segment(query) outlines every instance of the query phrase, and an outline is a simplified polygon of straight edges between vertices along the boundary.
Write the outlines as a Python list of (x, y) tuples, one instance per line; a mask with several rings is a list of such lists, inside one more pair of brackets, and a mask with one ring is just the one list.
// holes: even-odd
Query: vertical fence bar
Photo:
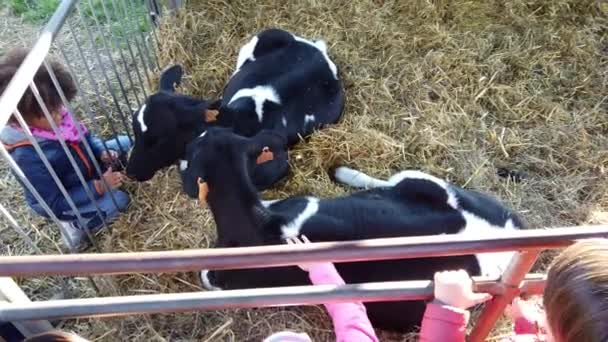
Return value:
[(140, 30), (138, 26), (137, 18), (133, 15), (132, 11), (133, 11), (130, 0), (125, 0), (121, 2), (124, 8), (125, 14), (127, 18), (127, 22), (132, 23), (132, 30), (136, 44), (137, 49), (143, 64), (146, 76), (148, 82), (148, 86), (152, 86), (151, 85), (150, 75), (152, 71), (150, 67), (152, 63), (150, 61), (150, 53), (147, 49), (144, 39), (143, 35)]
[[(84, 134), (81, 129), (80, 125), (76, 125), (76, 129), (79, 136), (85, 147), (85, 149), (91, 160), (102, 184), (105, 192), (109, 194), (112, 201), (117, 210), (119, 210), (118, 204), (110, 187), (103, 176), (103, 173), (95, 155)], [(73, 121), (76, 122), (73, 109), (69, 103), (55, 75), (53, 70), (45, 59), (44, 64), (59, 95), (64, 105)], [(105, 142), (102, 139), (102, 144), (106, 153), (110, 152)], [(78, 92), (82, 94), (80, 86), (76, 80), (75, 82)], [(87, 108), (90, 112), (87, 101), (85, 99)], [(72, 72), (71, 68), (68, 66), (71, 72)]]
[[(101, 94), (97, 82), (93, 76), (90, 68), (79, 41), (71, 23), (72, 22), (68, 22), (69, 29), (72, 36), (76, 43), (76, 47), (83, 62), (88, 75), (89, 80), (93, 88), (97, 98), (98, 103), (101, 107), (102, 111), (106, 113), (110, 112), (101, 96)], [(119, 135), (115, 127), (113, 122), (110, 117), (105, 117), (108, 119), (108, 123), (115, 137), (118, 137)], [(118, 146), (121, 153), (125, 153), (128, 151), (118, 141)], [(61, 49), (63, 55), (67, 63), (69, 59), (67, 55), (63, 49)]]
[[(141, 102), (138, 96), (133, 79), (126, 60), (123, 50), (115, 36), (112, 27), (109, 23), (110, 27), (110, 39), (112, 47), (119, 52), (120, 58), (122, 62), (130, 86), (137, 104), (137, 108), (141, 107)], [(114, 20), (119, 21), (118, 17), (114, 18), (111, 16), (106, 6), (106, 1), (101, 1), (102, 6), (104, 14), (108, 21), (110, 23)], [(135, 108), (129, 108), (131, 112)]]
[(14, 115), (30, 142), (32, 144), (38, 155), (62, 194), (79, 222), (83, 227), (94, 248), (99, 252), (101, 252), (95, 240), (87, 227), (86, 222), (81, 215), (77, 207), (73, 201), (50, 163), (30, 130), (29, 127), (23, 118), (20, 112), (16, 109)]
[[(79, 4), (77, 4), (76, 9), (80, 22), (85, 28), (91, 46), (97, 61), (103, 77), (107, 85), (110, 94), (112, 98), (130, 141), (132, 144), (132, 139), (129, 132), (130, 132), (129, 127), (126, 122), (124, 114), (113, 87), (107, 73), (106, 68), (101, 58), (99, 50), (95, 45), (95, 41), (89, 25), (87, 25), (81, 11)], [(123, 95), (126, 97), (122, 83), (116, 69), (114, 69), (120, 86), (123, 91)], [(102, 32), (101, 36), (103, 44), (107, 49), (105, 38)], [(109, 120), (112, 120), (109, 116), (110, 112), (105, 112)], [(110, 55), (111, 65), (116, 68)], [(70, 28), (72, 28), (71, 23), (70, 24)], [(108, 53), (110, 52), (106, 49)], [(97, 23), (96, 18), (95, 22)], [(93, 13), (94, 9), (92, 9)], [(95, 19), (95, 15), (93, 14)]]
[(35, 253), (40, 255), (44, 254), (29, 236), (19, 225), (12, 215), (8, 211), (4, 206), (5, 205), (0, 204), (0, 211), (13, 229), (18, 233), (25, 242)]
[[(6, 301), (10, 303), (27, 303), (31, 301), (12, 278), (0, 277), (0, 301)], [(27, 321), (13, 322), (12, 324), (26, 337), (46, 332), (55, 329), (47, 320), (37, 320), (35, 321)]]
[[(103, 226), (111, 232), (110, 228), (105, 219), (105, 214), (99, 206), (85, 179), (66, 142), (61, 132), (54, 121), (52, 116), (43, 100), (42, 99), (34, 82), (32, 82), (30, 87), (36, 99), (51, 127), (53, 131), (58, 138), (61, 145), (69, 161), (86, 193), (88, 198), (94, 205), (98, 214), (102, 220)], [(92, 235), (88, 231), (87, 234), (91, 235), (89, 238), (93, 241)], [(89, 227), (82, 227), (87, 231)]]
[[(142, 4), (134, 4), (132, 0), (124, 0), (129, 6), (129, 12), (131, 15), (133, 21), (137, 28), (137, 33), (139, 34), (141, 41), (143, 47), (146, 52), (146, 55), (148, 59), (148, 66), (150, 67), (150, 71), (153, 72), (155, 61), (146, 41), (146, 39), (142, 30), (144, 27), (140, 27), (139, 17), (140, 18), (139, 14), (143, 12), (141, 11)], [(143, 11), (145, 16), (147, 11), (145, 5), (143, 6)], [(147, 21), (144, 17), (143, 22), (144, 26)]]
[(144, 99), (140, 102), (143, 102), (147, 96), (146, 88), (143, 81), (138, 65), (137, 60), (133, 51), (131, 41), (129, 38), (130, 33), (127, 29), (125, 22), (128, 19), (124, 15), (121, 20), (120, 16), (121, 10), (116, 4), (115, 0), (111, 0), (112, 9), (117, 19), (120, 23), (120, 26), (123, 34), (122, 34), (131, 58), (133, 65), (135, 69), (135, 73), (138, 79), (141, 88), (140, 88), (143, 93)]
[[(147, 21), (149, 24), (150, 32), (149, 36), (151, 36), (150, 43), (151, 44), (155, 62), (159, 71), (161, 69), (158, 56), (157, 51), (160, 51), (160, 47), (157, 36), (156, 31), (156, 27), (155, 21), (152, 17), (153, 14), (159, 24), (159, 20), (156, 11), (151, 6), (155, 5), (150, 2), (154, 0), (146, 0), (146, 4), (147, 14), (145, 10), (144, 13), (147, 17)], [(154, 43), (151, 41), (154, 40)]]
[(532, 267), (541, 252), (539, 249), (535, 251), (526, 251), (515, 254), (506, 270), (502, 275), (500, 281), (503, 285), (505, 290), (504, 294), (494, 297), (491, 301), (486, 304), (473, 329), (469, 337), (468, 341), (473, 342), (483, 342), (486, 338), (493, 328), (496, 322), (507, 306), (511, 303), (513, 299), (519, 292), (519, 287), (526, 274)]

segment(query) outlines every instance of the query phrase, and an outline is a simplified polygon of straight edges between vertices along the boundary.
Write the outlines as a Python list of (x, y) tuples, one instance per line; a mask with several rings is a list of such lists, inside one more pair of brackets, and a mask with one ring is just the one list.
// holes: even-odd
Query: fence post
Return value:
[[(0, 302), (5, 301), (10, 303), (29, 302), (31, 301), (27, 296), (13, 280), (12, 278), (4, 277), (0, 277)], [(51, 322), (44, 320), (40, 320), (36, 321), (29, 321), (11, 322), (21, 333), (23, 336), (27, 337), (55, 329), (50, 323)]]
[(513, 298), (519, 294), (519, 288), (521, 283), (525, 276), (530, 270), (535, 262), (541, 251), (539, 250), (532, 250), (530, 251), (520, 252), (515, 255), (502, 275), (500, 281), (503, 285), (505, 290), (502, 295), (496, 296), (489, 302), (485, 306), (470, 334), (468, 341), (473, 342), (483, 342), (494, 326), (496, 322), (506, 307), (512, 302)]

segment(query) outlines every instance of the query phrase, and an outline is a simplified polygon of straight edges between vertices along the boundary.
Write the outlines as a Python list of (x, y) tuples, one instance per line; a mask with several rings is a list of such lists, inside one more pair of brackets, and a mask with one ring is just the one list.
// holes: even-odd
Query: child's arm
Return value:
[(507, 311), (508, 316), (512, 319), (514, 326), (514, 331), (516, 335), (523, 334), (533, 334), (542, 333), (546, 326), (545, 319), (545, 315), (544, 311), (535, 305), (535, 303), (522, 300), (516, 297)]
[[(46, 203), (56, 215), (61, 215), (63, 212), (72, 210), (68, 203), (42, 161), (37, 155), (33, 155), (19, 162), (23, 165), (21, 168), (25, 175), (32, 185), (42, 197)], [(66, 189), (72, 200), (76, 206), (80, 206), (89, 203), (90, 199), (87, 194), (83, 186), (80, 186)], [(92, 180), (87, 182), (87, 186), (96, 199), (100, 197), (102, 193), (94, 181)]]
[(491, 298), (490, 294), (476, 293), (472, 292), (472, 280), (464, 270), (456, 271), (439, 272), (434, 275), (435, 281), (434, 288), (435, 300), (427, 305), (422, 323), (420, 335), (420, 341), (424, 341), (461, 342), (465, 341), (466, 332), (466, 328), (469, 318), (469, 313), (466, 309), (477, 304), (484, 302)]
[(91, 149), (95, 156), (98, 160), (101, 158), (101, 154), (105, 151), (105, 146), (104, 148), (103, 142), (100, 138), (94, 135), (89, 132), (85, 133), (85, 137), (87, 141), (91, 148)]
[[(370, 341), (378, 342), (378, 339), (368, 318), (364, 305), (360, 302), (354, 302), (352, 303), (328, 303), (324, 304), (332, 319), (336, 336), (336, 340), (340, 342), (361, 341), (359, 342)], [(339, 274), (332, 263), (312, 264), (309, 269), (309, 277), (312, 283), (316, 285), (325, 284), (340, 285), (344, 285), (344, 281)]]

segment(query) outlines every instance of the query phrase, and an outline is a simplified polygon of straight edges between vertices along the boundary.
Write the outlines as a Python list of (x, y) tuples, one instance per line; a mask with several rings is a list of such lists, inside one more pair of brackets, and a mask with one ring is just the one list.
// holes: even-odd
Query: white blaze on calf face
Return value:
[(238, 90), (230, 100), (228, 104), (229, 105), (236, 100), (240, 98), (246, 97), (250, 97), (254, 101), (255, 105), (255, 110), (260, 123), (263, 119), (263, 106), (266, 101), (269, 101), (277, 104), (281, 104), (280, 98), (274, 87), (270, 86), (257, 86), (253, 88), (245, 88)]
[(255, 35), (251, 40), (240, 49), (237, 59), (236, 69), (234, 73), (235, 75), (239, 71), (242, 66), (247, 60), (251, 61), (255, 61), (254, 51), (259, 39)]
[(300, 236), (300, 231), (304, 223), (318, 212), (319, 206), (319, 199), (312, 197), (308, 197), (308, 202), (304, 210), (294, 219), (292, 221), (281, 227), (282, 235), (283, 239)]
[(137, 116), (137, 120), (140, 126), (142, 133), (147, 131), (147, 127), (144, 121), (144, 113), (146, 108), (146, 104), (143, 104), (139, 111)]
[(327, 47), (324, 41), (318, 40), (320, 41), (313, 42), (301, 37), (295, 36), (294, 34), (294, 39), (297, 41), (305, 43), (310, 45), (316, 48), (321, 52), (327, 63), (333, 75), (336, 80), (338, 79), (337, 72), (337, 68), (335, 64), (329, 57), (327, 53)]

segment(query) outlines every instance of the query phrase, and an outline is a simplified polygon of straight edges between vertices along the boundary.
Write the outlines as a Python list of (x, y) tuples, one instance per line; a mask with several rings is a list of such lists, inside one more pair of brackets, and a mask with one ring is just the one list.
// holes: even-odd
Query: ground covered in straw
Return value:
[[(314, 134), (310, 140), (299, 145), (290, 152), (291, 174), (283, 183), (263, 196), (274, 199), (296, 194), (335, 196), (349, 191), (332, 183), (326, 170), (337, 164), (348, 164), (375, 176), (386, 177), (401, 169), (420, 169), (463, 186), (493, 194), (519, 212), (534, 228), (606, 222), (608, 206), (608, 137), (608, 100), (608, 6), (599, 1), (583, 0), (444, 1), (310, 0), (293, 2), (200, 0), (189, 2), (187, 10), (164, 22), (159, 36), (161, 64), (182, 63), (187, 74), (181, 91), (206, 98), (219, 96), (223, 86), (233, 71), (238, 50), (255, 32), (272, 26), (287, 29), (305, 37), (325, 39), (347, 89), (347, 103), (341, 123)], [(272, 331), (283, 329), (305, 330), (318, 341), (332, 341), (331, 327), (321, 306), (298, 309), (225, 310), (218, 312), (72, 321), (66, 324), (86, 337), (107, 341), (260, 341)], [(129, 184), (134, 204), (101, 241), (105, 251), (143, 251), (209, 247), (214, 239), (214, 224), (208, 212), (179, 192), (179, 180), (174, 167), (145, 185)], [(195, 273), (135, 275), (98, 279), (104, 293), (139, 294), (200, 290)], [(498, 169), (515, 170), (527, 176), (519, 183), (497, 176)], [(405, 341), (413, 336), (383, 336), (382, 341)]]

